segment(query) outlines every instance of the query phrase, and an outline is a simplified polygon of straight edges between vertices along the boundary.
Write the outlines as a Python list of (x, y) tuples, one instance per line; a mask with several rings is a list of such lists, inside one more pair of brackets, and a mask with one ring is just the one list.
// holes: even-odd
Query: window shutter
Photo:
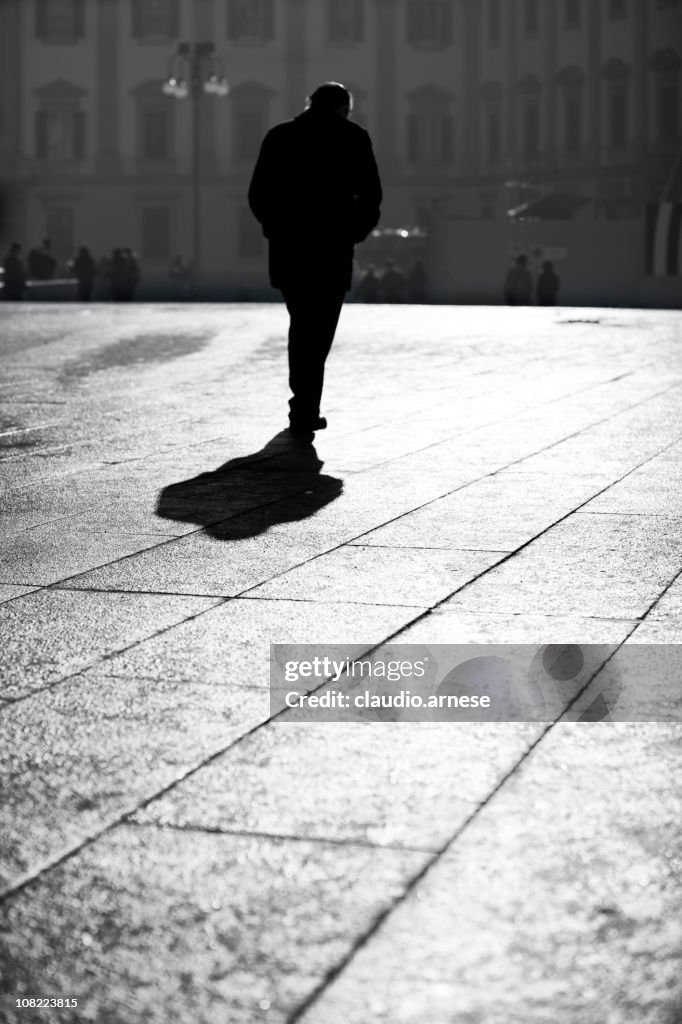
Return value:
[(442, 30), (441, 39), (443, 45), (448, 46), (452, 45), (453, 39), (453, 32), (452, 5), (451, 0), (445, 0), (442, 4), (442, 19), (441, 26)]
[(407, 120), (407, 158), (409, 163), (419, 163), (419, 144), (418, 121), (417, 114), (409, 114)]
[(35, 34), (37, 38), (44, 39), (47, 34), (47, 0), (36, 0), (35, 15)]
[(362, 42), (364, 35), (364, 9), (363, 0), (354, 0), (353, 23), (353, 37), (355, 42)]
[(228, 37), (231, 39), (238, 39), (243, 33), (243, 25), (241, 0), (227, 0), (227, 23)]
[(73, 158), (77, 161), (82, 161), (86, 159), (86, 116), (85, 112), (78, 111), (73, 114)]
[(139, 0), (131, 0), (131, 18), (132, 34), (134, 38), (139, 39), (142, 35), (142, 30), (141, 5)]
[(170, 0), (169, 29), (169, 34), (174, 40), (180, 37), (180, 13), (179, 0)]
[(73, 0), (73, 19), (74, 37), (77, 39), (84, 38), (86, 34), (85, 29), (85, 0)]
[(35, 116), (35, 154), (37, 159), (42, 160), (47, 159), (47, 111), (38, 111)]
[(453, 160), (453, 141), (454, 129), (452, 116), (445, 114), (442, 118), (442, 143), (441, 158), (443, 164), (451, 164)]
[(419, 11), (418, 0), (408, 0), (407, 9), (407, 41), (410, 43), (416, 43), (418, 36), (418, 25)]
[(274, 34), (274, 0), (262, 0), (263, 6), (263, 13), (262, 32), (263, 38), (269, 40), (273, 38)]

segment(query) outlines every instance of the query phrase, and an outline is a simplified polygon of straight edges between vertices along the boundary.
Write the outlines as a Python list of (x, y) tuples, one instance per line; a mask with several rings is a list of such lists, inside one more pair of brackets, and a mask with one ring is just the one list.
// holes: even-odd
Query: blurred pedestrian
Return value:
[(290, 317), (289, 339), (290, 431), (309, 440), (314, 431), (326, 428), (326, 419), (320, 415), (325, 362), (332, 345), (345, 296), (352, 286), (354, 246), (366, 238), (378, 222), (382, 191), (369, 133), (350, 119), (352, 96), (340, 83), (328, 82), (317, 88), (309, 98), (306, 110), (293, 119), (273, 127), (264, 139), (249, 189), (249, 205), (269, 241), (269, 265), (271, 285), (282, 291)]
[(360, 302), (365, 303), (374, 303), (378, 302), (379, 296), (379, 281), (374, 268), (371, 264), (366, 270), (361, 279), (358, 286), (357, 295)]
[(191, 265), (180, 254), (172, 260), (169, 270), (169, 277), (172, 283), (174, 296), (181, 299), (185, 299), (189, 295), (191, 288)]
[(416, 304), (424, 304), (426, 297), (427, 275), (422, 260), (418, 259), (412, 268), (408, 276), (408, 294), (410, 302)]
[(29, 252), (28, 259), (28, 271), (31, 279), (41, 281), (53, 279), (57, 265), (57, 261), (52, 253), (51, 240), (45, 237), (41, 246), (33, 249)]
[(383, 303), (400, 303), (404, 302), (406, 289), (406, 280), (403, 273), (395, 264), (394, 260), (388, 260), (381, 278), (381, 298)]
[(10, 246), (3, 263), (3, 298), (7, 301), (19, 301), (23, 299), (26, 287), (26, 275), (23, 260), (21, 256), (21, 245), (15, 242)]
[(141, 278), (138, 262), (136, 256), (130, 248), (127, 247), (122, 250), (124, 264), (123, 277), (124, 288), (123, 301), (133, 301)]
[(506, 275), (504, 289), (506, 304), (512, 306), (532, 304), (532, 296), (533, 284), (531, 274), (527, 266), (528, 260), (526, 254), (520, 254)]
[(125, 260), (122, 249), (118, 248), (113, 248), (109, 265), (109, 277), (110, 291), (112, 300), (116, 302), (124, 300), (126, 287), (126, 271)]
[(560, 279), (555, 272), (551, 261), (544, 261), (542, 265), (542, 271), (538, 277), (536, 286), (537, 302), (539, 306), (552, 306), (556, 305), (558, 294), (560, 290)]
[(81, 246), (73, 263), (72, 269), (78, 283), (78, 295), (79, 301), (86, 302), (90, 302), (92, 298), (92, 294), (97, 270), (95, 262), (88, 248), (84, 246)]

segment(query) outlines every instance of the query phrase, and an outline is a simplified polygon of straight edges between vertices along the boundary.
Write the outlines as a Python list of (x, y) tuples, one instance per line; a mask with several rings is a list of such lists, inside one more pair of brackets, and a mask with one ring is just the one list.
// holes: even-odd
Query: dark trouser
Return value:
[(86, 302), (90, 302), (92, 297), (93, 285), (93, 281), (90, 279), (80, 279), (78, 282), (78, 293), (79, 301)]
[(323, 291), (313, 291), (309, 288), (285, 288), (283, 292), (290, 318), (288, 353), (289, 357), (289, 383), (293, 396), (290, 401), (290, 422), (306, 427), (314, 423), (319, 415), (324, 379), (324, 366), (332, 344), (345, 296), (345, 289), (341, 287)]

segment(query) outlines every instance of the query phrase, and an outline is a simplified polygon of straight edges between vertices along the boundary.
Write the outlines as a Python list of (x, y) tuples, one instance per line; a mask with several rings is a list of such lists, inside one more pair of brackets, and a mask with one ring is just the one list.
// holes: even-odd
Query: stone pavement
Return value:
[[(0, 1018), (7, 1021), (212, 1022), (223, 1024), (678, 1024), (682, 1019), (681, 726), (673, 722), (297, 724), (269, 721), (269, 643), (351, 644), (362, 654), (379, 643), (676, 644), (682, 637), (682, 355), (680, 314), (613, 310), (347, 306), (330, 362), (325, 407), (331, 426), (311, 448), (292, 446), (281, 432), (287, 396), (283, 306), (29, 307), (3, 309), (0, 762), (3, 776), (0, 840)], [(17, 998), (76, 998), (78, 1009), (16, 1007)]]

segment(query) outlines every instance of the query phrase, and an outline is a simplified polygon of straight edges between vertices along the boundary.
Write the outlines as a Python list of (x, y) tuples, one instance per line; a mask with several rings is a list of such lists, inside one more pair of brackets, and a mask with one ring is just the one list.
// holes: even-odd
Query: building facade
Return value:
[[(190, 256), (193, 242), (193, 173), (200, 172), (200, 265), (206, 277), (236, 289), (257, 285), (264, 277), (264, 242), (245, 202), (248, 182), (266, 128), (301, 111), (307, 94), (323, 80), (341, 80), (353, 90), (356, 118), (371, 131), (386, 191), (384, 227), (426, 226), (441, 202), (463, 217), (497, 217), (531, 189), (604, 197), (611, 216), (627, 216), (632, 204), (658, 197), (674, 174), (681, 138), (682, 3), (678, 0), (0, 0), (0, 160), (4, 206), (3, 236), (31, 245), (48, 235), (62, 260), (84, 243), (98, 256), (119, 245), (137, 250), (146, 276), (165, 275), (175, 254)], [(228, 97), (203, 95), (194, 129), (192, 102), (163, 94), (170, 59), (180, 40), (213, 42), (231, 86)]]

